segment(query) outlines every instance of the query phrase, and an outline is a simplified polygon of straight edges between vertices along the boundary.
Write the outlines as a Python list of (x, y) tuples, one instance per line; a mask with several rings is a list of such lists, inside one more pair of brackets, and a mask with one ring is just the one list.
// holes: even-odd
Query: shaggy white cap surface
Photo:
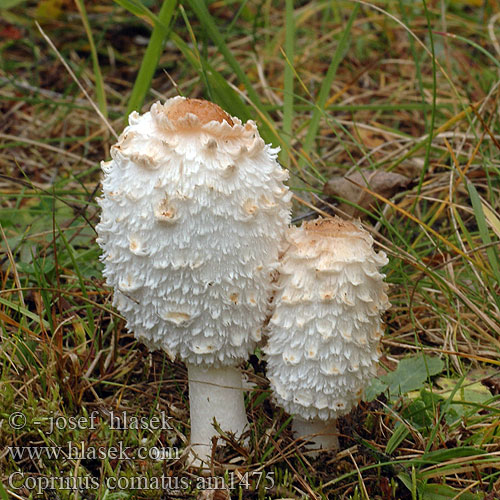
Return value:
[(289, 232), (289, 247), (282, 258), (278, 283), (279, 291), (275, 299), (275, 311), (269, 323), (269, 339), (267, 349), (268, 375), (277, 403), (289, 413), (298, 415), (307, 420), (330, 420), (347, 413), (356, 405), (365, 386), (369, 384), (379, 357), (378, 343), (382, 334), (380, 314), (389, 306), (382, 275), (378, 269), (388, 262), (384, 252), (374, 253), (371, 236), (358, 225), (336, 218), (331, 220), (321, 219), (303, 224), (300, 228), (292, 227)]
[(261, 334), (261, 326), (267, 316), (269, 296), (272, 292), (271, 274), (277, 265), (279, 247), (282, 243), (289, 222), (291, 194), (283, 183), (289, 175), (277, 162), (277, 150), (265, 144), (253, 122), (242, 123), (214, 104), (206, 101), (176, 97), (163, 104), (156, 102), (146, 114), (131, 113), (127, 127), (111, 150), (112, 161), (101, 163), (104, 172), (101, 220), (97, 228), (107, 284), (114, 288), (114, 304), (127, 321), (127, 328), (152, 349), (163, 349), (173, 358), (177, 356), (191, 364), (218, 366), (235, 364), (252, 352)]

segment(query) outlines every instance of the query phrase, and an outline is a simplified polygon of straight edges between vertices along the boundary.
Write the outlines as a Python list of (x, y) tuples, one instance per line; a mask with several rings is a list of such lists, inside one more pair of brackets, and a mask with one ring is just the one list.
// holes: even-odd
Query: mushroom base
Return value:
[(234, 433), (235, 437), (239, 438), (248, 426), (248, 422), (245, 409), (244, 396), (241, 372), (233, 367), (210, 368), (187, 364), (188, 372), (191, 428), (191, 460), (190, 465), (194, 467), (209, 467), (212, 450), (212, 438), (220, 435), (214, 426), (214, 418), (221, 431)]
[(292, 426), (293, 434), (295, 438), (303, 439), (308, 442), (306, 446), (311, 450), (315, 450), (324, 449), (330, 451), (337, 451), (339, 447), (337, 427), (336, 424), (336, 420), (331, 420), (327, 421), (317, 420), (313, 421), (301, 419), (300, 417), (296, 417), (293, 419)]

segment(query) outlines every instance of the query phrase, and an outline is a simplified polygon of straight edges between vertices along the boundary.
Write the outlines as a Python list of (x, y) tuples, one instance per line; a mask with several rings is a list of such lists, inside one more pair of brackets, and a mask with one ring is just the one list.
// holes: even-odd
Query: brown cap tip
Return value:
[(359, 232), (359, 228), (354, 224), (352, 222), (346, 221), (338, 217), (331, 219), (317, 219), (312, 221), (304, 222), (304, 229), (309, 232), (324, 235), (322, 236), (337, 237), (343, 233), (352, 231)]
[(176, 121), (182, 118), (188, 113), (196, 115), (202, 124), (214, 121), (221, 123), (225, 120), (232, 127), (234, 124), (229, 114), (224, 111), (221, 107), (214, 103), (204, 100), (187, 98), (189, 99), (179, 99), (168, 108), (167, 113), (168, 118), (172, 121)]

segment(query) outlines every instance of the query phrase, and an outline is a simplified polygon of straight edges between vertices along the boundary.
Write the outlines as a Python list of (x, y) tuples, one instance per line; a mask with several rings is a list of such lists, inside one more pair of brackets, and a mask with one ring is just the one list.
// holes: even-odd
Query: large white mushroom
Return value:
[(277, 267), (279, 247), (283, 242), (290, 216), (290, 193), (284, 183), (289, 174), (276, 162), (277, 150), (265, 144), (252, 120), (244, 124), (214, 104), (203, 100), (176, 97), (163, 103), (156, 102), (146, 114), (131, 113), (127, 127), (111, 150), (112, 160), (101, 165), (104, 172), (101, 220), (97, 228), (107, 284), (115, 289), (113, 303), (126, 319), (128, 330), (152, 349), (162, 349), (173, 359), (177, 356), (187, 364), (189, 382), (192, 449), (200, 460), (207, 461), (211, 451), (211, 438), (217, 434), (213, 424), (214, 418), (222, 430), (241, 435), (247, 423), (240, 372), (236, 368), (254, 349), (261, 336), (261, 328), (268, 312), (268, 303), (272, 287), (272, 272)]
[(279, 292), (275, 298), (275, 310), (269, 324), (269, 338), (266, 350), (268, 375), (276, 403), (295, 416), (292, 426), (297, 437), (307, 437), (314, 447), (336, 449), (338, 442), (335, 423), (338, 417), (349, 412), (357, 403), (364, 388), (373, 377), (379, 356), (378, 344), (382, 334), (381, 313), (389, 306), (382, 275), (378, 269), (388, 262), (384, 252), (375, 253), (371, 236), (358, 224), (335, 218), (306, 222), (299, 228), (291, 226), (288, 237), (289, 246), (281, 259), (278, 284)]

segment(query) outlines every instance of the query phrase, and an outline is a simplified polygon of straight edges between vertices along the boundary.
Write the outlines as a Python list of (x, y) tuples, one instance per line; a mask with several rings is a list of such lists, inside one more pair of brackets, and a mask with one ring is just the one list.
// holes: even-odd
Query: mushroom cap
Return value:
[(198, 119), (201, 125), (214, 121), (221, 123), (225, 120), (231, 127), (235, 125), (229, 114), (224, 111), (221, 107), (212, 102), (200, 99), (187, 98), (185, 99), (174, 99), (169, 101), (168, 100), (164, 109), (170, 121), (175, 122), (182, 121), (189, 114), (195, 115)]
[(102, 211), (97, 230), (107, 284), (115, 289), (113, 302), (127, 322), (127, 329), (152, 349), (163, 349), (173, 358), (177, 356), (190, 364), (212, 366), (233, 365), (248, 357), (260, 338), (262, 325), (268, 313), (268, 300), (273, 291), (271, 275), (277, 266), (279, 252), (290, 218), (290, 192), (284, 184), (289, 175), (276, 161), (278, 150), (264, 144), (253, 121), (243, 124), (216, 105), (205, 101), (176, 97), (161, 104), (157, 101), (146, 114), (131, 113), (127, 127), (111, 150), (112, 161), (103, 163), (103, 194), (99, 201)]
[(268, 377), (277, 403), (289, 413), (297, 415), (307, 420), (330, 420), (347, 413), (357, 404), (363, 389), (374, 374), (379, 355), (378, 345), (382, 334), (380, 314), (389, 307), (383, 275), (378, 270), (388, 262), (384, 252), (376, 253), (373, 249), (371, 236), (358, 224), (335, 218), (306, 222), (300, 228), (291, 227), (288, 234), (288, 248), (283, 255), (280, 263), (274, 312), (269, 323), (269, 337), (266, 349)]

